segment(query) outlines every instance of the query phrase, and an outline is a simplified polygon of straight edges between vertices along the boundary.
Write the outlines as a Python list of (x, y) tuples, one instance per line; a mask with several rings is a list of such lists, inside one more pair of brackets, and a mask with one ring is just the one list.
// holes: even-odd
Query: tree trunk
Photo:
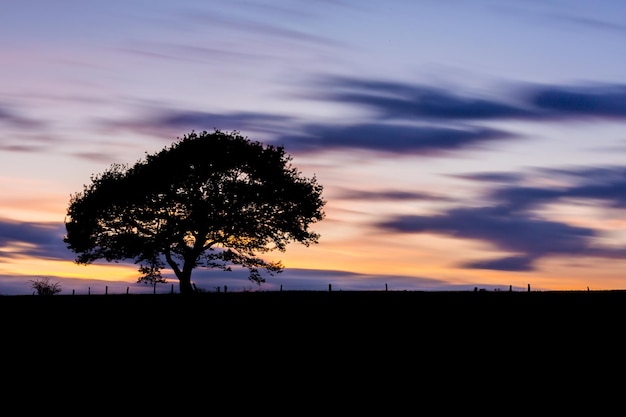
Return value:
[(195, 292), (195, 291), (191, 283), (191, 273), (193, 269), (194, 262), (185, 261), (181, 270), (178, 265), (172, 258), (169, 252), (165, 252), (166, 261), (170, 266), (174, 272), (179, 281), (180, 294), (191, 294)]
[(183, 294), (190, 294), (194, 293), (194, 291), (189, 278), (186, 280), (180, 280), (180, 293)]
[(191, 284), (191, 277), (188, 273), (188, 275), (184, 277), (178, 277), (178, 280), (180, 284), (180, 293), (183, 294), (190, 294), (194, 292), (192, 287)]
[(185, 271), (185, 267), (182, 272), (180, 274), (176, 274), (179, 280), (180, 292), (182, 294), (190, 294), (194, 293), (194, 290), (191, 283), (191, 272), (189, 271)]

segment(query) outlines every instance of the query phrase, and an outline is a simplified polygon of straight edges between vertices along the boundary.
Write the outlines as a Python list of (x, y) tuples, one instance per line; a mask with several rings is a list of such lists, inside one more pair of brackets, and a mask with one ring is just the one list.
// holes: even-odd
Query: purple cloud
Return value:
[(437, 233), (458, 238), (484, 241), (489, 243), (499, 250), (520, 254), (514, 258), (506, 258), (486, 263), (470, 263), (465, 266), (479, 265), (483, 268), (513, 270), (530, 270), (533, 261), (547, 256), (560, 254), (579, 255), (598, 252), (593, 247), (593, 240), (597, 235), (594, 230), (536, 218), (528, 213), (513, 213), (501, 206), (494, 207), (458, 208), (436, 216), (399, 216), (378, 225), (389, 231), (405, 233)]
[(384, 118), (468, 120), (481, 120), (513, 118), (529, 118), (535, 116), (534, 112), (528, 109), (498, 101), (466, 95), (461, 95), (444, 89), (413, 84), (378, 80), (366, 80), (343, 77), (330, 77), (319, 83), (329, 90), (318, 95), (319, 98), (338, 102), (355, 104), (377, 110)]
[(5, 251), (0, 251), (0, 258), (11, 258), (17, 256), (29, 256), (50, 259), (64, 259), (68, 260), (73, 259), (73, 255), (64, 245), (62, 240), (65, 233), (65, 228), (63, 223), (52, 223), (20, 222), (8, 220), (0, 220), (0, 248), (6, 248), (11, 250)]
[(533, 261), (535, 260), (529, 256), (512, 256), (510, 257), (506, 257), (483, 261), (476, 261), (464, 263), (462, 266), (467, 268), (476, 269), (501, 270), (502, 271), (529, 271), (534, 270)]
[(160, 137), (172, 138), (172, 136), (185, 134), (193, 130), (198, 131), (210, 131), (215, 128), (228, 131), (233, 130), (242, 131), (247, 130), (272, 133), (278, 131), (280, 127), (292, 121), (291, 117), (264, 113), (249, 112), (217, 113), (197, 111), (189, 111), (170, 109), (162, 109), (151, 112), (144, 116), (139, 116), (129, 120), (115, 121), (101, 121), (100, 125), (107, 129), (119, 130), (126, 129), (137, 132), (143, 132)]
[(539, 89), (529, 96), (530, 103), (547, 113), (548, 116), (561, 117), (577, 117), (581, 116), (594, 117), (617, 118), (621, 119), (626, 118), (626, 85), (607, 85), (588, 87), (579, 86), (565, 87), (547, 87)]
[(488, 194), (490, 198), (517, 210), (525, 210), (537, 207), (542, 204), (566, 198), (574, 198), (600, 200), (608, 206), (616, 208), (626, 208), (626, 168), (622, 167), (603, 168), (563, 169), (542, 170), (544, 174), (558, 176), (570, 182), (570, 185), (553, 188), (516, 186), (495, 188)]
[[(589, 86), (581, 85), (566, 86), (556, 85), (511, 86), (510, 90), (503, 90), (499, 95), (507, 99), (487, 98), (476, 95), (416, 84), (373, 79), (364, 79), (344, 77), (325, 77), (316, 81), (317, 91), (308, 97), (356, 105), (375, 110), (381, 118), (390, 118), (410, 120), (434, 120), (443, 119), (453, 122), (472, 120), (554, 120), (575, 117), (589, 117), (626, 118), (626, 85), (622, 84)], [(324, 89), (320, 94), (319, 87)]]
[[(331, 149), (364, 150), (385, 154), (432, 156), (474, 148), (487, 143), (522, 138), (514, 133), (499, 129), (467, 124), (468, 121), (506, 120), (510, 119), (543, 121), (587, 117), (626, 118), (626, 86), (619, 85), (600, 87), (524, 86), (502, 94), (507, 96), (507, 100), (488, 99), (435, 88), (389, 81), (329, 77), (317, 82), (316, 86), (324, 89), (318, 98), (373, 108), (379, 114), (368, 117), (368, 122), (339, 125), (335, 123), (300, 124), (295, 117), (259, 112), (246, 112), (218, 113), (169, 109), (154, 111), (146, 116), (127, 121), (104, 123), (115, 129), (128, 129), (168, 138), (194, 130), (199, 131), (217, 129), (267, 133), (290, 151), (309, 152), (323, 152)], [(391, 118), (396, 119), (396, 123), (390, 123)]]
[(309, 152), (333, 149), (358, 149), (391, 154), (406, 154), (430, 156), (467, 148), (486, 142), (513, 138), (512, 134), (494, 129), (467, 126), (460, 128), (434, 127), (402, 125), (391, 125), (371, 123), (345, 126), (317, 125), (305, 127), (305, 133), (281, 137), (276, 141), (291, 149)]
[(450, 198), (443, 196), (426, 193), (403, 190), (388, 190), (372, 191), (356, 190), (342, 189), (337, 196), (337, 198), (351, 200), (366, 200), (373, 201), (377, 200), (394, 201), (450, 201)]
[(0, 123), (5, 123), (9, 125), (21, 128), (30, 129), (38, 129), (44, 127), (45, 123), (40, 120), (37, 120), (20, 115), (16, 112), (8, 109), (6, 105), (0, 105)]
[[(482, 241), (491, 244), (495, 249), (515, 254), (497, 259), (466, 262), (462, 266), (471, 268), (522, 271), (534, 270), (537, 259), (553, 256), (594, 256), (612, 259), (626, 256), (626, 248), (607, 248), (596, 245), (601, 232), (591, 228), (572, 226), (568, 224), (542, 218), (533, 211), (541, 206), (567, 198), (602, 200), (606, 206), (622, 208), (626, 206), (626, 167), (586, 169), (555, 170), (554, 174), (570, 178), (570, 184), (554, 188), (546, 187), (527, 187), (514, 184), (503, 186), (501, 182), (508, 177), (504, 173), (493, 175), (474, 174), (469, 178), (493, 181), (498, 186), (485, 192), (485, 197), (494, 203), (490, 206), (453, 208), (437, 216), (419, 216), (405, 215), (393, 217), (378, 224), (384, 230), (402, 233), (435, 233), (458, 238)], [(517, 182), (521, 178), (516, 174), (509, 177)]]

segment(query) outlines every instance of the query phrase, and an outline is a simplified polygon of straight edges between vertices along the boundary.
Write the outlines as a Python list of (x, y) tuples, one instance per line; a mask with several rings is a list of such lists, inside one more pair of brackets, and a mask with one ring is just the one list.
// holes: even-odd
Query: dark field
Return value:
[(173, 294), (149, 295), (77, 295), (33, 296), (0, 296), (0, 312), (7, 326), (14, 328), (40, 328), (46, 322), (50, 328), (81, 330), (95, 327), (111, 329), (138, 328), (170, 328), (227, 331), (250, 329), (264, 329), (268, 332), (341, 331), (378, 331), (391, 328), (433, 331), (448, 329), (481, 332), (483, 328), (503, 332), (555, 329), (597, 329), (603, 326), (615, 325), (624, 326), (626, 317), (626, 291), (518, 292), (481, 291), (477, 292), (349, 291), (320, 292), (314, 291), (285, 291), (281, 292), (204, 293), (188, 296)]
[(223, 389), (257, 389), (250, 385), (267, 388), (282, 401), (280, 392), (297, 392), (301, 384), (314, 392), (299, 392), (307, 402), (338, 394), (354, 385), (379, 392), (393, 386), (409, 390), (414, 386), (442, 392), (472, 390), (477, 395), (510, 394), (514, 386), (521, 397), (531, 380), (535, 396), (538, 384), (546, 394), (558, 384), (592, 384), (592, 376), (605, 378), (624, 355), (623, 331), (626, 326), (626, 291), (559, 292), (345, 292), (284, 292), (206, 293), (191, 296), (169, 295), (110, 295), (0, 296), (4, 358), (7, 363), (25, 366), (49, 384), (69, 374), (79, 384), (78, 377), (91, 381), (104, 375), (128, 384), (141, 380), (142, 387), (157, 381), (169, 384), (177, 378), (198, 378), (201, 384), (217, 384)]

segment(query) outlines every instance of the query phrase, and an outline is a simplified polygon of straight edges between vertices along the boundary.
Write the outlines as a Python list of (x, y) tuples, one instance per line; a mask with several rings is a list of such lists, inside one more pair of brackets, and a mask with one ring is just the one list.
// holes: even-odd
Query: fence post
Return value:
[(88, 287), (88, 295), (90, 295), (90, 287)]
[(174, 292), (174, 286), (175, 285), (171, 284), (171, 294), (175, 293)]
[(108, 295), (108, 286), (105, 286), (105, 295)]
[(330, 283), (328, 286), (328, 291), (331, 292), (332, 290), (332, 286)]

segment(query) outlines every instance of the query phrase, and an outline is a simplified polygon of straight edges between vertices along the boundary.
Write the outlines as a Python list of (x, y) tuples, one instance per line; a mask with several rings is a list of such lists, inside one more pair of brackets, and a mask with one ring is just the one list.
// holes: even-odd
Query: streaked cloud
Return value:
[(0, 220), (0, 258), (12, 258), (18, 256), (33, 257), (45, 259), (65, 259), (72, 260), (74, 255), (66, 248), (62, 240), (65, 233), (65, 226), (61, 223), (52, 223), (22, 222), (4, 219), (6, 220)]
[(442, 89), (385, 80), (338, 77), (325, 77), (317, 86), (315, 98), (346, 104), (359, 109), (373, 109), (377, 112), (365, 123), (339, 123), (331, 121), (322, 121), (315, 123), (303, 123), (300, 118), (286, 114), (255, 112), (217, 112), (162, 108), (142, 110), (137, 108), (136, 115), (124, 120), (108, 120), (100, 123), (108, 129), (127, 130), (169, 138), (182, 132), (218, 129), (257, 132), (269, 135), (275, 143), (282, 144), (295, 152), (325, 152), (332, 149), (369, 151), (384, 155), (408, 155), (430, 157), (479, 148), (490, 143), (525, 139), (518, 133), (481, 125), (489, 121), (516, 120), (538, 122), (601, 117), (626, 120), (626, 86), (618, 85), (597, 87), (531, 86), (517, 86), (501, 93), (506, 99), (487, 98)]
[(278, 126), (291, 122), (292, 117), (268, 113), (244, 112), (220, 113), (197, 111), (190, 111), (171, 109), (158, 109), (149, 111), (125, 120), (108, 120), (99, 122), (103, 129), (115, 131), (120, 130), (125, 130), (157, 136), (170, 138), (187, 133), (193, 130), (199, 131), (218, 129), (226, 131), (239, 130), (237, 131), (275, 132), (279, 130)]
[(304, 134), (280, 137), (276, 142), (283, 143), (295, 151), (303, 151), (307, 152), (326, 151), (333, 149), (347, 149), (372, 151), (381, 154), (436, 156), (455, 151), (467, 149), (487, 142), (512, 139), (514, 135), (507, 132), (495, 129), (468, 126), (455, 128), (432, 126), (397, 125), (379, 123), (369, 123), (344, 126), (328, 125), (311, 125), (304, 128)]
[(493, 189), (489, 194), (489, 198), (507, 205), (518, 210), (527, 210), (560, 199), (570, 198), (600, 200), (609, 207), (620, 208), (626, 207), (626, 167), (595, 167), (597, 168), (546, 169), (541, 171), (543, 175), (552, 175), (560, 179), (561, 186), (551, 188), (522, 186), (501, 187)]
[[(248, 14), (248, 8), (239, 9), (240, 13), (236, 14), (219, 13), (213, 10), (209, 11), (198, 9), (183, 15), (186, 21), (195, 26), (195, 30), (206, 30), (208, 23), (214, 31), (216, 27), (226, 31), (252, 35), (255, 39), (264, 38), (276, 38), (292, 42), (303, 42), (324, 45), (339, 45), (337, 41), (319, 34), (293, 28), (283, 20), (276, 20), (275, 17), (279, 17), (285, 13), (287, 9), (281, 9), (276, 14), (276, 9), (267, 7), (259, 9), (267, 13), (262, 14), (251, 12), (260, 8), (256, 7), (250, 9)], [(312, 17), (312, 14), (305, 15), (301, 10), (297, 16), (304, 17)], [(291, 15), (292, 21), (294, 16), (293, 10)]]
[(369, 108), (380, 113), (380, 117), (387, 118), (419, 119), (428, 120), (434, 119), (459, 120), (478, 120), (524, 118), (534, 117), (535, 113), (530, 109), (496, 100), (465, 94), (459, 91), (447, 91), (446, 89), (389, 80), (340, 77), (328, 77), (320, 80), (319, 85), (326, 88), (322, 93), (314, 93), (311, 97), (317, 97), (321, 99), (353, 104)]
[(415, 290), (448, 290), (452, 289), (467, 290), (473, 287), (469, 285), (458, 285), (443, 279), (432, 278), (420, 276), (407, 276), (388, 274), (365, 274), (339, 270), (307, 269), (286, 267), (283, 272), (272, 277), (260, 286), (249, 281), (247, 271), (234, 269), (230, 272), (218, 272), (204, 269), (195, 271), (193, 279), (197, 286), (209, 291), (216, 291), (219, 286), (223, 292), (224, 286), (228, 287), (229, 291), (277, 291), (281, 290), (290, 291), (306, 290), (325, 291), (331, 290), (338, 291), (376, 290), (381, 291), (388, 290), (392, 291)]
[[(155, 110), (145, 116), (132, 119), (115, 121), (105, 121), (101, 123), (106, 129), (127, 130), (160, 136), (172, 137), (174, 133), (217, 129), (262, 132), (273, 135), (273, 143), (284, 145), (292, 152), (323, 152), (334, 149), (362, 150), (390, 154), (408, 154), (426, 156), (433, 156), (474, 147), (487, 142), (515, 139), (515, 135), (504, 131), (485, 127), (463, 126), (455, 127), (389, 124), (384, 122), (373, 122), (369, 124), (339, 125), (333, 123), (300, 125), (297, 119), (286, 115), (248, 112), (223, 113), (171, 110)], [(286, 130), (294, 133), (285, 134)]]
[(600, 117), (626, 119), (626, 84), (539, 85), (510, 83), (505, 87), (501, 86), (493, 93), (486, 97), (475, 92), (451, 90), (443, 88), (390, 80), (328, 76), (319, 78), (316, 84), (323, 89), (316, 89), (309, 98), (351, 104), (376, 111), (380, 118), (389, 118), (411, 120), (447, 120), (452, 123), (471, 120), (478, 121), (501, 120), (519, 120), (544, 121), (575, 117)]
[(39, 120), (21, 115), (20, 112), (14, 109), (10, 105), (6, 104), (0, 103), (0, 124), (4, 123), (12, 127), (15, 127), (23, 129), (39, 129), (45, 127), (46, 123), (41, 120)]
[(347, 189), (339, 189), (337, 192), (336, 198), (349, 200), (384, 201), (451, 201), (449, 197), (442, 195), (437, 195), (418, 191), (396, 190), (391, 189), (389, 190), (371, 191)]
[(544, 116), (553, 118), (564, 117), (596, 117), (626, 119), (626, 84), (620, 85), (576, 86), (547, 86), (536, 89), (529, 95), (529, 103), (545, 112)]
[[(548, 187), (530, 187), (513, 184), (504, 187), (500, 184), (485, 193), (494, 205), (474, 207), (455, 207), (435, 216), (411, 215), (395, 216), (378, 224), (384, 230), (403, 233), (433, 233), (458, 238), (475, 240), (489, 243), (495, 251), (508, 252), (516, 255), (496, 258), (488, 260), (468, 261), (463, 266), (469, 268), (520, 271), (534, 270), (539, 259), (554, 256), (589, 256), (614, 259), (626, 256), (626, 248), (603, 247), (597, 243), (603, 232), (587, 227), (575, 226), (562, 222), (541, 218), (534, 210), (551, 203), (572, 199), (583, 199), (602, 200), (606, 206), (621, 208), (626, 207), (626, 167), (558, 170), (560, 175), (569, 175), (574, 182), (570, 186)], [(507, 178), (505, 174), (489, 175), (473, 174), (475, 178), (492, 179), (496, 184)], [(510, 179), (518, 179), (518, 174), (511, 174)]]

